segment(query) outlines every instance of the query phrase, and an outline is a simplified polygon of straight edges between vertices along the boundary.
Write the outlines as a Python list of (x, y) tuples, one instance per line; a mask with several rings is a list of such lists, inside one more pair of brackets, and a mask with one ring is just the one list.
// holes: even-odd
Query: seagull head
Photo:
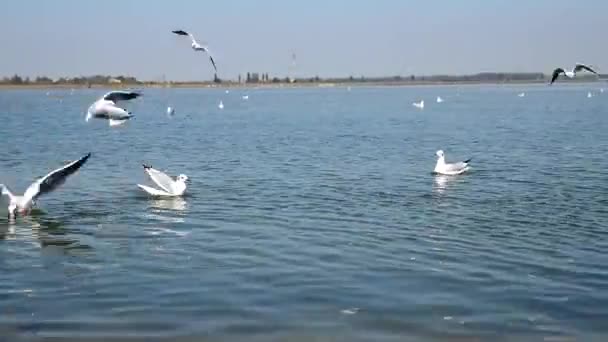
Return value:
[(182, 174), (180, 174), (177, 178), (178, 181), (186, 183), (189, 179), (186, 175)]
[(438, 150), (436, 153), (437, 157), (439, 158), (443, 158), (444, 156), (444, 151), (442, 150)]

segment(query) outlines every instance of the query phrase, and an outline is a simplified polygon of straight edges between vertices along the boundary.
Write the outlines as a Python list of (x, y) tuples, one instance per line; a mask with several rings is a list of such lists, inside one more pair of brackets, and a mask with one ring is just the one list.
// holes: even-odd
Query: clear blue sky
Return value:
[(202, 41), (206, 41), (216, 56), (220, 77), (233, 79), (249, 71), (266, 72), (284, 77), (289, 71), (292, 51), (297, 57), (295, 76), (402, 75), (475, 73), (481, 71), (542, 71), (548, 73), (555, 66), (569, 66), (578, 61), (589, 63), (608, 70), (608, 47), (604, 36), (608, 31), (608, 1), (604, 0), (418, 0), (225, 0), (221, 1), (177, 0), (172, 1), (126, 0), (87, 1), (79, 0), (3, 0), (0, 15), (0, 77), (17, 73), (30, 76), (47, 75), (52, 77), (100, 74), (123, 74), (149, 80), (160, 80), (164, 73), (168, 79), (189, 80), (209, 79), (214, 74), (205, 57), (190, 50), (189, 42), (169, 32), (179, 28), (191, 31)]

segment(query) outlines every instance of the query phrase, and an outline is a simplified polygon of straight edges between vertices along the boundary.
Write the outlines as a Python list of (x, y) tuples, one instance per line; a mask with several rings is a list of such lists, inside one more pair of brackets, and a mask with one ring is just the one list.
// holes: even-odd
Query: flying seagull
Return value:
[(562, 68), (557, 68), (553, 71), (552, 76), (550, 83), (550, 85), (554, 83), (558, 77), (562, 73), (569, 78), (573, 78), (575, 77), (577, 72), (579, 72), (583, 70), (590, 72), (597, 75), (598, 73), (589, 66), (585, 65), (586, 64), (577, 63), (574, 68), (570, 71), (565, 70)]
[(210, 60), (212, 64), (215, 71), (216, 73), (217, 71), (216, 65), (212, 56), (207, 46), (204, 46), (198, 43), (193, 35), (185, 31), (181, 30), (174, 30), (173, 33), (178, 35), (185, 36), (189, 36), (192, 42), (191, 46), (193, 50), (198, 51), (203, 51), (208, 54)]
[(91, 105), (88, 110), (86, 118), (87, 123), (92, 118), (108, 119), (111, 126), (122, 124), (132, 117), (132, 114), (125, 109), (116, 107), (116, 103), (120, 101), (126, 101), (134, 99), (142, 95), (140, 93), (127, 91), (113, 91), (106, 94)]
[(157, 189), (139, 184), (136, 185), (149, 194), (154, 196), (167, 197), (175, 197), (183, 195), (186, 189), (186, 183), (188, 179), (187, 175), (181, 174), (174, 180), (169, 176), (162, 172), (153, 168), (149, 165), (144, 164), (143, 166), (145, 171), (156, 185), (162, 189)]
[(446, 163), (444, 154), (443, 150), (437, 150), (436, 154), (438, 158), (434, 171), (434, 173), (438, 174), (449, 175), (457, 175), (465, 172), (469, 170), (469, 166), (468, 165), (471, 159), (466, 160), (462, 162), (452, 163)]
[(56, 189), (66, 181), (67, 177), (74, 173), (83, 166), (90, 157), (91, 153), (89, 153), (83, 157), (49, 173), (45, 176), (38, 179), (26, 189), (25, 193), (21, 196), (14, 195), (5, 185), (0, 184), (2, 195), (8, 195), (10, 202), (8, 209), (9, 217), (15, 217), (18, 211), (22, 215), (28, 214), (38, 198), (42, 195), (50, 192)]

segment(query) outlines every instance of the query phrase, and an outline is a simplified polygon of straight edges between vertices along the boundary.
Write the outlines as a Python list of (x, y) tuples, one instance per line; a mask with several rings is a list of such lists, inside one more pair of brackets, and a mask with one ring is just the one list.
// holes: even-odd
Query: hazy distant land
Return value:
[[(386, 86), (460, 84), (534, 84), (549, 82), (550, 75), (539, 73), (484, 72), (470, 75), (448, 75), (371, 77), (321, 78), (317, 76), (303, 78), (271, 77), (267, 74), (249, 73), (237, 80), (222, 80), (216, 77), (211, 81), (152, 81), (140, 80), (130, 76), (109, 76), (101, 75), (53, 79), (43, 76), (31, 79), (17, 75), (0, 79), (0, 89), (31, 88), (140, 88), (153, 87), (164, 88), (229, 87), (310, 87), (357, 86)], [(598, 76), (586, 74), (571, 80), (562, 78), (560, 82), (606, 82), (608, 75), (604, 73)]]

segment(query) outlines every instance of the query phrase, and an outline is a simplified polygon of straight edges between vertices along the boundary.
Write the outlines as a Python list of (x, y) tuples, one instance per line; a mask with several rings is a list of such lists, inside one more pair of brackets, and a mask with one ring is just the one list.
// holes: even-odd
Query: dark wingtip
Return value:
[(471, 158), (470, 158), (466, 160), (465, 159), (464, 163), (468, 163), (473, 159)]
[(150, 165), (142, 164), (145, 170), (146, 169), (150, 169), (153, 167)]

